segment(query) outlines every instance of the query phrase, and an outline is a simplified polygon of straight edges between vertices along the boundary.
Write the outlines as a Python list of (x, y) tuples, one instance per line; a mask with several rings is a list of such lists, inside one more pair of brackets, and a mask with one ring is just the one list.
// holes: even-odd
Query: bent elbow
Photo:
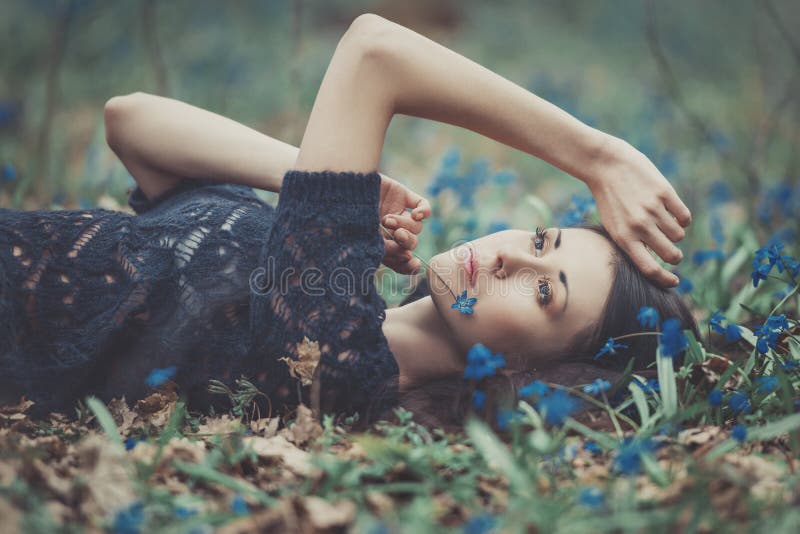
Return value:
[(126, 123), (130, 120), (130, 118), (136, 111), (140, 103), (147, 95), (141, 92), (135, 92), (130, 94), (114, 96), (107, 101), (104, 106), (104, 118), (106, 141), (110, 148), (116, 152), (119, 149)]
[(391, 57), (396, 47), (394, 45), (397, 35), (397, 24), (377, 15), (370, 13), (365, 13), (355, 18), (350, 25), (338, 45), (356, 54), (362, 59), (373, 61), (380, 60), (385, 60)]

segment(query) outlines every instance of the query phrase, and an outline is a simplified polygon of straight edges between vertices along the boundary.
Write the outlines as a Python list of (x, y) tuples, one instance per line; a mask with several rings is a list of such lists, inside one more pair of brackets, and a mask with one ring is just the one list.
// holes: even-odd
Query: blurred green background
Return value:
[[(243, 0), (227, 2), (204, 1), (0, 0), (0, 166), (0, 206), (29, 209), (103, 206), (122, 210), (133, 179), (105, 144), (102, 108), (109, 97), (139, 90), (176, 98), (227, 116), (287, 142), (299, 144), (318, 87), (338, 39), (356, 15), (370, 11), (407, 26), (484, 65), (596, 127), (623, 138), (647, 154), (674, 185), (696, 218), (682, 247), (686, 256), (681, 274), (710, 268), (688, 259), (694, 251), (719, 250), (727, 257), (743, 241), (763, 242), (777, 234), (792, 247), (800, 208), (798, 181), (798, 116), (800, 112), (800, 3), (790, 0), (618, 1), (363, 1)], [(381, 170), (434, 199), (438, 217), (427, 227), (417, 252), (424, 258), (456, 242), (508, 226), (528, 228), (555, 222), (574, 196), (589, 193), (583, 184), (535, 158), (465, 130), (410, 117), (396, 117), (389, 130)], [(470, 191), (429, 188), (443, 173), (468, 180)], [(694, 294), (703, 306), (727, 305), (731, 297), (721, 288), (712, 295)], [(385, 290), (405, 282), (390, 274), (381, 278)]]

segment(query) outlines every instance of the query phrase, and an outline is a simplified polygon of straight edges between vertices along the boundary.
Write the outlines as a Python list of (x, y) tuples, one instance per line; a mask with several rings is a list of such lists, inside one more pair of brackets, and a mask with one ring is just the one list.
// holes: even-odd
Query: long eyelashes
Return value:
[[(553, 292), (553, 288), (551, 280), (545, 276), (537, 283), (537, 299), (546, 307), (552, 300)], [(531, 239), (534, 245), (534, 254), (536, 257), (540, 257), (546, 241), (547, 231), (538, 225), (535, 232)]]
[(547, 231), (541, 227), (537, 226), (535, 232), (531, 238), (534, 245), (535, 250), (535, 254), (538, 258), (544, 246), (547, 234)]
[(552, 284), (549, 278), (545, 276), (538, 284), (537, 298), (545, 306), (549, 304), (552, 300)]

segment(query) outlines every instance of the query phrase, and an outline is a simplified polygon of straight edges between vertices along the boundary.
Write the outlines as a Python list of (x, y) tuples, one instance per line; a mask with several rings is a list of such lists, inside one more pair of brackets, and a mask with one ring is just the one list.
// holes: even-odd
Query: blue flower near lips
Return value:
[(461, 295), (457, 297), (456, 302), (451, 305), (451, 309), (456, 309), (463, 314), (470, 314), (470, 315), (474, 313), (472, 306), (477, 302), (477, 298), (473, 297), (467, 298), (467, 292), (468, 291), (464, 290)]

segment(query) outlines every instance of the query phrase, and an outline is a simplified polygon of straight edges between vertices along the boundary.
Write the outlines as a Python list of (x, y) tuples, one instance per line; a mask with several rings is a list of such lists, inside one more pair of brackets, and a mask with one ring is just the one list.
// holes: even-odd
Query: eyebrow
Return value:
[[(559, 279), (564, 286), (565, 290), (565, 300), (564, 305), (562, 309), (562, 314), (566, 310), (568, 302), (568, 288), (566, 276), (564, 271), (559, 271)], [(554, 245), (555, 249), (559, 248), (561, 241), (561, 229), (559, 229)]]

